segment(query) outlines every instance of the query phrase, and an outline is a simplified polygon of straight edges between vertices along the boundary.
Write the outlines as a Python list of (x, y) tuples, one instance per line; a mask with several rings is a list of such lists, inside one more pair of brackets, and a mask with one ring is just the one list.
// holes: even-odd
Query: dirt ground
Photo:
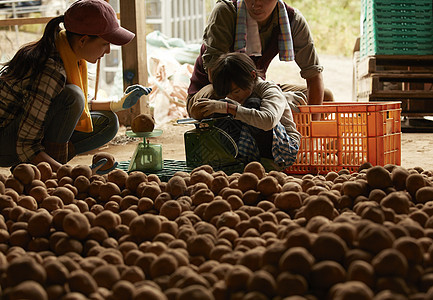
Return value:
[[(321, 62), (325, 68), (323, 75), (325, 84), (334, 94), (336, 101), (341, 102), (348, 102), (352, 101), (352, 58), (345, 57), (322, 55)], [(401, 141), (401, 165), (406, 168), (417, 167), (421, 167), (426, 170), (433, 170), (433, 133), (403, 133)], [(183, 135), (185, 131), (193, 129), (194, 125), (179, 125), (174, 122), (170, 122), (158, 127), (164, 131), (161, 136), (150, 139), (151, 143), (162, 145), (163, 155), (163, 159), (185, 160), (185, 152), (183, 140)], [(138, 139), (133, 141), (125, 135), (126, 128), (122, 126), (114, 141), (96, 150), (83, 154), (79, 155), (69, 162), (71, 165), (84, 164), (91, 164), (92, 156), (99, 151), (104, 151), (112, 153), (118, 162), (126, 161), (130, 160), (137, 145), (142, 140)], [(289, 81), (296, 83), (303, 83), (303, 79), (299, 77), (299, 71), (297, 67), (294, 63), (286, 63), (273, 61), (268, 71), (267, 79), (279, 82)], [(9, 174), (9, 168), (0, 168), (0, 173)]]

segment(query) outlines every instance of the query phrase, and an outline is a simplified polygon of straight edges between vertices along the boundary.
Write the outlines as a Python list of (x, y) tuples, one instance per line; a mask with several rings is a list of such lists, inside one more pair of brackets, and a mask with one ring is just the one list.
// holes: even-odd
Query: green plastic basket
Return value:
[(363, 17), (361, 18), (363, 32), (361, 36), (360, 47), (360, 56), (375, 55), (429, 55), (433, 54), (433, 14), (432, 9), (433, 5), (431, 0), (382, 0), (378, 1), (370, 0), (361, 0)]
[[(172, 177), (173, 177), (176, 172), (180, 171), (189, 173), (195, 168), (187, 166), (186, 161), (174, 160), (163, 160), (163, 169), (159, 171), (153, 172), (143, 172), (148, 175), (151, 174), (155, 174), (159, 177), (161, 181), (168, 181)], [(236, 164), (226, 165), (219, 168), (214, 168), (215, 171), (224, 171), (228, 176), (236, 172), (242, 173), (244, 168), (244, 163), (234, 163)], [(128, 167), (131, 161), (123, 161), (117, 164), (117, 168), (128, 172)]]

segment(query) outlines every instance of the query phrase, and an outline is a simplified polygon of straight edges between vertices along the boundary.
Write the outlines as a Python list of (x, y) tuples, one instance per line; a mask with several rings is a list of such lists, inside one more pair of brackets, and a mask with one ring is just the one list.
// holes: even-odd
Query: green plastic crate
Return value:
[[(143, 172), (148, 175), (151, 174), (155, 174), (159, 177), (161, 181), (168, 181), (176, 172), (181, 171), (189, 173), (193, 170), (193, 168), (187, 167), (185, 161), (171, 160), (163, 160), (163, 169), (159, 171), (151, 172)], [(127, 172), (130, 161), (125, 161), (118, 163), (118, 164), (117, 168), (123, 170)], [(135, 171), (141, 171), (139, 170), (132, 170)]]
[(433, 54), (433, 14), (432, 9), (433, 5), (431, 0), (414, 0), (410, 1), (404, 0), (362, 0), (362, 26), (363, 32), (361, 36), (360, 51), (360, 56), (375, 55), (429, 55)]
[[(172, 177), (173, 177), (176, 172), (180, 171), (189, 173), (195, 168), (187, 166), (186, 161), (174, 160), (163, 160), (163, 169), (159, 171), (153, 172), (144, 172), (148, 175), (151, 174), (155, 174), (159, 177), (161, 181), (168, 181)], [(242, 173), (245, 165), (241, 163), (235, 163), (235, 164), (223, 166), (219, 168), (214, 168), (215, 171), (224, 171), (228, 176), (236, 172)], [(130, 161), (123, 161), (118, 164), (117, 168), (123, 170), (127, 172)]]

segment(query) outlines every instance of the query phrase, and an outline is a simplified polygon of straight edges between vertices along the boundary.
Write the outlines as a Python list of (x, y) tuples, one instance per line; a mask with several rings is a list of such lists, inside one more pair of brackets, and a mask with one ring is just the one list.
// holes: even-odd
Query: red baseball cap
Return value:
[(94, 35), (98, 36), (111, 43), (117, 45), (123, 45), (128, 43), (134, 38), (135, 34), (119, 25), (115, 11), (110, 4), (103, 0), (78, 0), (71, 5), (64, 14), (64, 24), (66, 30), (77, 34)]

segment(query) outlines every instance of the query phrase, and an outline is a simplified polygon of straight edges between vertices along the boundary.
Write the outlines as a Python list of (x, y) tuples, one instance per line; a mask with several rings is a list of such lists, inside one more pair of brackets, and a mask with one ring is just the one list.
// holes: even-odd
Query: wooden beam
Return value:
[[(140, 84), (144, 86), (148, 85), (147, 61), (146, 42), (146, 34), (145, 5), (146, 1), (140, 0), (120, 0), (120, 14), (121, 26), (137, 34), (133, 40), (122, 48), (123, 78), (124, 88), (132, 84)], [(143, 96), (140, 100), (139, 104), (128, 110), (122, 111), (118, 113), (120, 124), (127, 126), (131, 124), (132, 118), (141, 113), (149, 113), (150, 111), (147, 100), (147, 96)]]
[(7, 26), (18, 25), (37, 24), (45, 24), (49, 22), (53, 17), (39, 17), (35, 18), (15, 18), (0, 20), (0, 27)]
[[(55, 17), (55, 16), (51, 17), (41, 17), (21, 18), (14, 18), (4, 19), (0, 20), (0, 27), (6, 26), (21, 25), (41, 24), (45, 24), (49, 22), (51, 19)], [(118, 19), (120, 16), (120, 14), (117, 14)]]

